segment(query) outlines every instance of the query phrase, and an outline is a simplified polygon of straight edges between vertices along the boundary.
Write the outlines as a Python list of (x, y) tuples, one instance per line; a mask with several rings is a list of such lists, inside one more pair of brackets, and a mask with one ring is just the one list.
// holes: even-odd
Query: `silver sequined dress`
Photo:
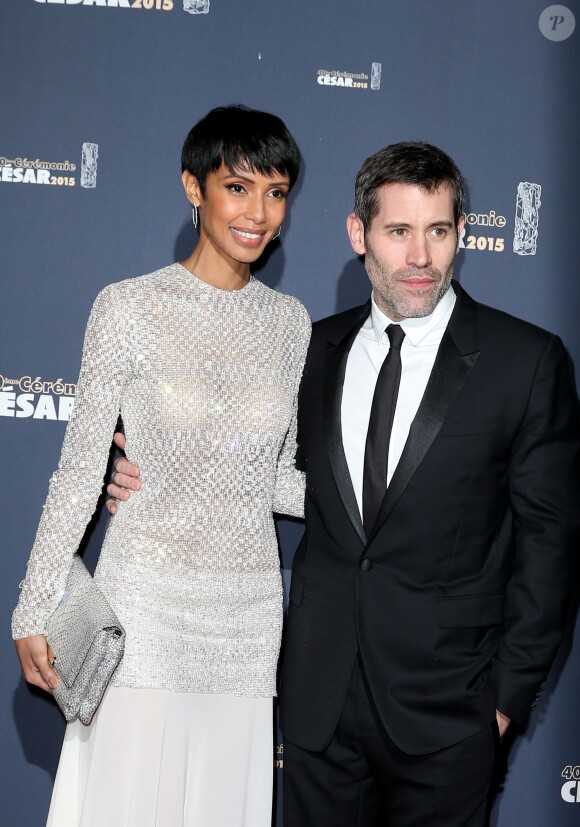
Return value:
[(97, 297), (88, 324), (74, 411), (67, 429), (58, 470), (54, 473), (13, 622), (14, 638), (43, 633), (47, 618), (57, 603), (70, 564), (101, 491), (112, 435), (120, 412), (125, 426), (127, 456), (141, 467), (142, 490), (120, 505), (104, 539), (96, 577), (127, 631), (126, 653), (112, 681), (115, 686), (260, 697), (275, 695), (275, 675), (282, 620), (282, 591), (273, 512), (302, 516), (305, 482), (295, 467), (296, 398), (310, 332), (309, 316), (297, 299), (277, 293), (253, 278), (239, 291), (221, 291), (199, 280), (177, 263), (148, 275), (108, 286)]

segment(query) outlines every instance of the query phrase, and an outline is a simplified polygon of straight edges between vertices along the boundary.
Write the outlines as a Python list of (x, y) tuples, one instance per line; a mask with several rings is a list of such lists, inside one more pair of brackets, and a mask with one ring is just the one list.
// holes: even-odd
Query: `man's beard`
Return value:
[[(379, 262), (371, 250), (367, 247), (365, 258), (365, 267), (373, 288), (375, 300), (380, 309), (393, 320), (409, 318), (418, 318), (430, 315), (449, 288), (453, 274), (453, 260), (450, 264), (444, 276), (435, 268), (410, 268), (406, 270), (390, 271)], [(412, 296), (397, 289), (401, 281), (414, 276), (423, 276), (433, 279), (433, 285), (423, 290), (415, 290)]]

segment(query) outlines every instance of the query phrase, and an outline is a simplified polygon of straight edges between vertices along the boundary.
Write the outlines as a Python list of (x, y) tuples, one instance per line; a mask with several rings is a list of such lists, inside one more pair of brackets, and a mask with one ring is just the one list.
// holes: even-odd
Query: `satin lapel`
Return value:
[(426, 390), (412, 425), (401, 457), (381, 505), (370, 542), (389, 515), (419, 466), (441, 428), (449, 410), (468, 377), (480, 354), (475, 345), (475, 322), (476, 304), (458, 285), (454, 285), (458, 296), (456, 307), (441, 343)]
[(325, 362), (324, 415), (326, 446), (333, 475), (344, 506), (353, 525), (362, 542), (367, 543), (360, 513), (347, 463), (342, 440), (341, 417), (341, 407), (344, 379), (349, 351), (358, 332), (370, 312), (370, 302), (357, 319), (355, 324), (338, 343), (329, 340)]

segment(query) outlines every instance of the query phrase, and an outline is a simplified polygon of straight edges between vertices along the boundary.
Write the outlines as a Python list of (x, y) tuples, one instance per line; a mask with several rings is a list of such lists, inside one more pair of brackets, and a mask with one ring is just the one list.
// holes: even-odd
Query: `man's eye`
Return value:
[(433, 228), (432, 232), (434, 236), (439, 237), (445, 237), (447, 232), (445, 228), (437, 227), (439, 228)]
[(399, 238), (404, 237), (405, 233), (406, 232), (404, 228), (394, 228), (391, 232), (391, 234), (395, 237)]

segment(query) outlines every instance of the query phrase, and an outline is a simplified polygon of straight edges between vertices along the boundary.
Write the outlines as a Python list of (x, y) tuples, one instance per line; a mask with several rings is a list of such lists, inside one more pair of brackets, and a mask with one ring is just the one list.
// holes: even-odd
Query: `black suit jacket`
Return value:
[(323, 750), (332, 736), (344, 701), (357, 651), (361, 654), (373, 698), (383, 724), (391, 739), (408, 754), (426, 753), (456, 743), (489, 724), (497, 708), (521, 723), (550, 666), (563, 632), (579, 520), (579, 464), (578, 413), (565, 351), (557, 336), (474, 301), (456, 284), (457, 299), (424, 395), (371, 536), (365, 537), (342, 445), (340, 411), (346, 360), (353, 340), (370, 311), (369, 304), (315, 323), (299, 398), (299, 465), (306, 471), (305, 532), (294, 561), (281, 673), (281, 725), (286, 738), (308, 749)]

